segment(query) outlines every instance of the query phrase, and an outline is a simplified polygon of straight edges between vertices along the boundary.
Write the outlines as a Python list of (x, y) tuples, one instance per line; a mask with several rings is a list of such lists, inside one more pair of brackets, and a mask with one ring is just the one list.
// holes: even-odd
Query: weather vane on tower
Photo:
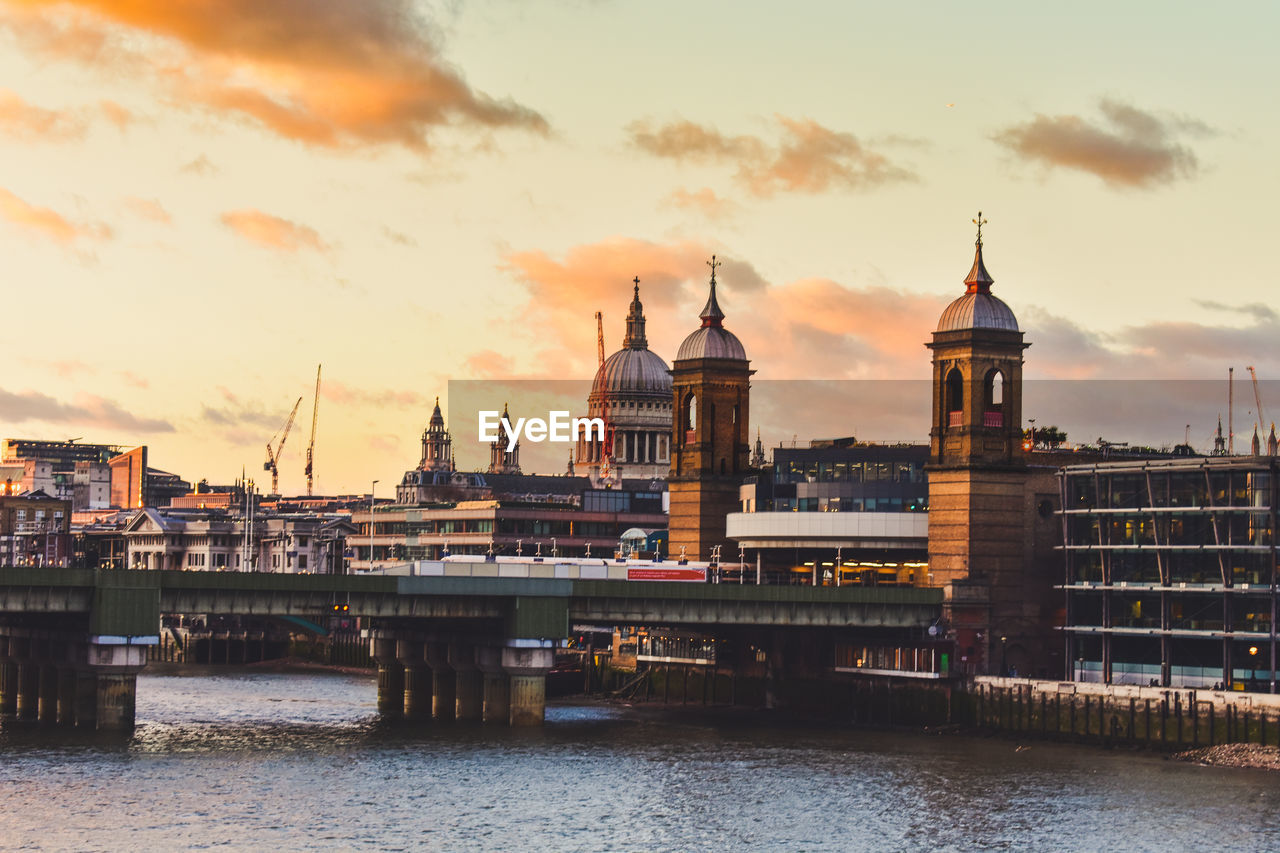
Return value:
[(982, 215), (982, 211), (979, 211), (976, 218), (971, 221), (977, 225), (977, 243), (981, 246), (982, 238), (982, 226), (988, 222)]
[(717, 261), (715, 256), (713, 253), (712, 259), (706, 263), (711, 269), (711, 283), (715, 284), (715, 268), (723, 264)]

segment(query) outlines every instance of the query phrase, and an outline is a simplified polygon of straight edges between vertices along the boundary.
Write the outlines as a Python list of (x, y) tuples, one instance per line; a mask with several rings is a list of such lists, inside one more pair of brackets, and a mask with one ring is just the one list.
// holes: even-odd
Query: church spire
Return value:
[(716, 284), (715, 269), (722, 264), (716, 260), (717, 256), (713, 255), (711, 261), (706, 262), (711, 269), (709, 298), (700, 315), (703, 327), (722, 327), (724, 315), (718, 304), (716, 296)]
[(967, 293), (980, 293), (989, 294), (993, 279), (987, 271), (984, 264), (982, 254), (982, 226), (987, 223), (979, 210), (977, 217), (973, 221), (977, 226), (977, 236), (975, 244), (975, 257), (973, 265), (965, 280)]
[(626, 333), (623, 343), (623, 349), (647, 349), (647, 338), (645, 332), (645, 318), (643, 312), (643, 308), (639, 295), (639, 276), (633, 279), (634, 287), (634, 293), (626, 323)]

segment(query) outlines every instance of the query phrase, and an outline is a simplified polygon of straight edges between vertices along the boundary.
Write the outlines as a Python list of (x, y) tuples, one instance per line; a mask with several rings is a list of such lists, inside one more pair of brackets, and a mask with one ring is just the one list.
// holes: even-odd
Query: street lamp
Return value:
[(1255, 645), (1251, 645), (1248, 650), (1250, 657), (1250, 665), (1251, 675), (1249, 689), (1254, 692), (1257, 688), (1256, 665), (1259, 648)]
[(1007, 665), (1007, 636), (1002, 635), (1000, 638), (1001, 646), (1001, 677), (1007, 677), (1009, 672)]
[(369, 540), (370, 544), (369, 565), (369, 569), (373, 570), (374, 538), (374, 510), (376, 486), (380, 480), (374, 479), (371, 484), (370, 505), (370, 529)]

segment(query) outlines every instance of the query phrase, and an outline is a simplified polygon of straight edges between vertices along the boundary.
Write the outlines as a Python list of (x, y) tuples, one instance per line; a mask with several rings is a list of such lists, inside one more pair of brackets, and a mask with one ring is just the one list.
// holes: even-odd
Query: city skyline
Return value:
[(1052, 13), (1007, 3), (926, 14), (871, 5), (803, 4), (783, 14), (766, 5), (561, 3), (536, 10), (502, 2), (433, 6), (403, 2), (167, 4), (86, 0), (70, 3), (0, 2), (0, 30), (11, 48), (0, 60), (0, 147), (10, 168), (0, 180), (0, 228), (11, 319), (0, 406), (3, 435), (149, 445), (155, 466), (220, 483), (260, 467), (264, 446), (300, 395), (305, 400), (280, 464), (282, 492), (300, 493), (315, 364), (325, 364), (316, 457), (316, 493), (364, 491), (375, 478), (387, 492), (414, 460), (433, 399), (454, 379), (590, 379), (596, 364), (594, 311), (604, 311), (606, 351), (619, 347), (633, 276), (640, 277), (651, 348), (670, 363), (676, 343), (697, 324), (710, 254), (723, 257), (721, 303), (761, 380), (927, 378), (926, 342), (941, 310), (959, 293), (972, 256), (974, 214), (984, 211), (987, 266), (1026, 334), (1028, 379), (1221, 379), (1235, 366), (1238, 418), (1249, 405), (1247, 364), (1265, 380), (1280, 379), (1271, 241), (1278, 215), (1261, 201), (1275, 184), (1276, 111), (1264, 109), (1277, 64), (1266, 41), (1278, 13), (1265, 3), (1231, 7), (1084, 4)]

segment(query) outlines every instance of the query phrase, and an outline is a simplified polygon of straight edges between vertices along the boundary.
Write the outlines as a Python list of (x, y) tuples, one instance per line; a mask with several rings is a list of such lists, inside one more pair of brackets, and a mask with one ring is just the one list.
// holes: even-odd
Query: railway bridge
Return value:
[(320, 622), (336, 613), (358, 618), (367, 629), (378, 670), (378, 711), (389, 716), (477, 719), (520, 725), (541, 724), (545, 706), (545, 676), (573, 624), (661, 626), (758, 638), (764, 647), (793, 630), (866, 638), (919, 636), (940, 617), (942, 591), (916, 588), (775, 586), (609, 579), (609, 573), (531, 562), (521, 566), (441, 566), (429, 576), (317, 575), (230, 572), (109, 570), (17, 567), (0, 568), (0, 716), (59, 725), (114, 730), (133, 727), (137, 675), (146, 665), (147, 647), (158, 642), (162, 613), (297, 618)]

